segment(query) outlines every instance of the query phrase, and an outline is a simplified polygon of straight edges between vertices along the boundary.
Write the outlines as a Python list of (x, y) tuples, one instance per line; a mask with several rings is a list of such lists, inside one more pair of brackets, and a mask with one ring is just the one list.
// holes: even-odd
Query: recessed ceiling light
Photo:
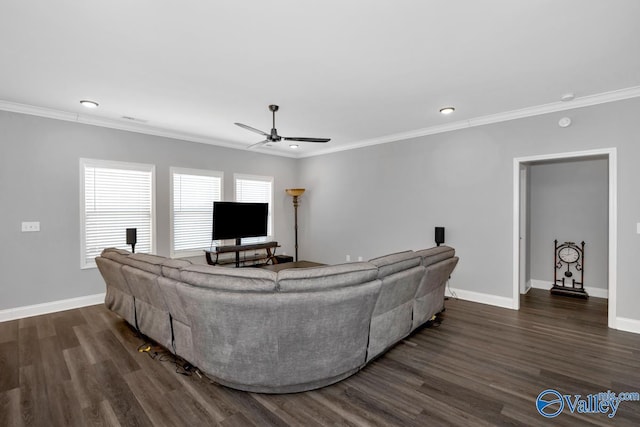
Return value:
[(89, 100), (82, 100), (81, 99), (80, 104), (87, 108), (96, 108), (100, 105), (97, 102)]
[(439, 110), (441, 114), (447, 115), (452, 113), (456, 110), (455, 109), (454, 107), (444, 107)]
[(299, 147), (299, 145), (297, 144), (291, 144), (288, 146), (292, 149), (298, 149)]
[(560, 127), (565, 128), (571, 125), (572, 122), (570, 118), (568, 117), (564, 117), (560, 119), (558, 123)]

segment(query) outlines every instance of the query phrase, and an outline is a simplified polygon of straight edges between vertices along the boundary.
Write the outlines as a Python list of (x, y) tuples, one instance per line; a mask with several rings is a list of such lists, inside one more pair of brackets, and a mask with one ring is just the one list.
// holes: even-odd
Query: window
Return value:
[(155, 166), (151, 165), (86, 159), (80, 159), (81, 249), (81, 268), (95, 267), (95, 257), (99, 255), (104, 248), (113, 247), (131, 249), (126, 243), (126, 228), (137, 228), (137, 239), (136, 250), (140, 252), (155, 252), (155, 211), (154, 207), (155, 179)]
[(212, 243), (212, 230), (213, 202), (223, 200), (223, 173), (213, 171), (171, 168), (171, 186), (172, 196), (171, 221), (172, 239), (171, 256), (189, 256), (202, 255), (202, 250), (210, 247)]
[(240, 202), (254, 202), (269, 203), (268, 216), (268, 237), (246, 238), (242, 239), (242, 244), (249, 244), (263, 242), (273, 240), (273, 215), (272, 211), (273, 205), (273, 177), (235, 174), (235, 201)]

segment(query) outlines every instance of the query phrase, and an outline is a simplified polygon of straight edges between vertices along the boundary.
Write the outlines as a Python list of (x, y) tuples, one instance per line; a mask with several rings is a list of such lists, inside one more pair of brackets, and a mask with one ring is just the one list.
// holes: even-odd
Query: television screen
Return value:
[(229, 202), (214, 202), (213, 211), (213, 219), (212, 236), (213, 240), (237, 239), (247, 237), (259, 237), (267, 235), (268, 208), (268, 203), (251, 203)]

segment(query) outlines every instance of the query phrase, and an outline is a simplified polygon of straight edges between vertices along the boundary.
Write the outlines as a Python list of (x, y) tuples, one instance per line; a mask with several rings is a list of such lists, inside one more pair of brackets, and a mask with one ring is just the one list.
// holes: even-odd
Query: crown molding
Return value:
[[(54, 109), (23, 104), (2, 100), (0, 100), (0, 110), (36, 116), (58, 120), (67, 121), (101, 127), (138, 133), (168, 138), (185, 141), (207, 144), (240, 150), (247, 150), (236, 144), (208, 137), (170, 130), (141, 123), (131, 122), (124, 122), (119, 120), (97, 117), (97, 116), (68, 112)], [(253, 149), (254, 152), (263, 154), (294, 158), (299, 157), (292, 153), (277, 153), (269, 152), (263, 149)]]
[[(633, 98), (640, 97), (640, 86), (636, 86), (618, 90), (580, 97), (566, 102), (561, 101), (464, 120), (443, 125), (434, 126), (345, 144), (339, 147), (334, 147), (309, 153), (272, 152), (264, 149), (257, 149), (251, 150), (256, 153), (293, 158), (301, 158), (312, 157), (371, 146), (453, 131), (463, 129), (497, 123), (556, 112), (575, 109)], [(109, 119), (90, 115), (75, 113), (0, 100), (0, 110), (38, 116), (52, 119), (68, 121), (157, 136), (242, 150), (246, 149), (233, 143), (208, 137), (170, 130), (146, 124)]]
[(453, 131), (463, 129), (530, 117), (551, 113), (586, 107), (633, 98), (640, 97), (640, 86), (636, 86), (618, 90), (576, 98), (570, 101), (562, 101), (489, 115), (474, 118), (437, 126), (433, 126), (408, 132), (394, 134), (356, 142), (340, 147), (336, 147), (298, 156), (302, 157), (311, 157), (387, 143)]

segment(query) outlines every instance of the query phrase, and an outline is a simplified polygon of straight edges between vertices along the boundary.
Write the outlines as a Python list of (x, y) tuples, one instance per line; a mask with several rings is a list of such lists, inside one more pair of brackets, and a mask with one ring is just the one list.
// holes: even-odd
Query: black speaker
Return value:
[(445, 242), (445, 228), (443, 227), (435, 227), (435, 241), (438, 247), (439, 246)]
[(135, 228), (127, 228), (126, 231), (126, 244), (131, 245), (132, 247), (132, 252), (135, 253), (135, 245), (137, 242), (137, 229)]

